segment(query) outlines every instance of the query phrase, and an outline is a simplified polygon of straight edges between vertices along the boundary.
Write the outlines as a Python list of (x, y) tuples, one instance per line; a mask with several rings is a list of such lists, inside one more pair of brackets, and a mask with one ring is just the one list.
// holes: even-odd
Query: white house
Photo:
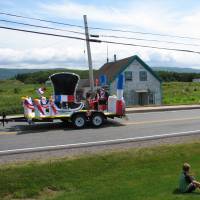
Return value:
[(116, 93), (116, 88), (117, 78), (120, 73), (124, 74), (124, 97), (127, 105), (142, 105), (153, 104), (160, 105), (162, 102), (162, 95), (161, 80), (153, 71), (149, 66), (136, 55), (119, 60), (115, 60), (114, 62), (110, 62), (106, 63), (100, 68), (95, 76), (98, 77), (105, 74), (108, 80), (109, 91), (111, 95)]
[[(116, 89), (117, 77), (121, 72), (124, 76), (124, 96), (127, 106), (134, 105), (146, 105), (150, 104), (161, 105), (162, 101), (162, 91), (161, 84), (162, 84), (161, 80), (153, 71), (149, 66), (136, 55), (129, 57), (120, 60), (116, 60), (116, 56), (114, 61), (105, 63), (95, 74), (94, 77), (99, 79), (101, 75), (105, 75), (107, 78), (107, 84), (109, 89), (109, 93), (112, 95), (116, 94)], [(79, 93), (81, 89), (81, 94), (85, 95), (85, 93), (89, 91), (90, 87), (89, 86), (89, 80), (83, 80), (79, 86)]]
[(192, 82), (200, 82), (200, 78), (194, 78), (196, 79), (192, 79)]

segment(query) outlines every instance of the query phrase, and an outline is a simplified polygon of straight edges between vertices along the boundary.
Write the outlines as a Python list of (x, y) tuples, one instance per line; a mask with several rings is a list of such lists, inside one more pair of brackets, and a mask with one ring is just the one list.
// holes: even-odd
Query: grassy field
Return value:
[[(38, 84), (25, 84), (19, 81), (15, 80), (1, 80), (0, 83), (0, 115), (2, 112), (6, 112), (6, 114), (14, 114), (23, 113), (23, 109), (21, 99), (22, 96), (31, 96), (35, 98), (39, 96), (36, 93), (36, 89), (37, 89), (42, 86)], [(47, 95), (49, 96), (51, 92), (51, 88), (48, 88)]]
[[(0, 81), (0, 113), (5, 112), (8, 114), (13, 114), (22, 113), (23, 111), (21, 104), (21, 97), (26, 95), (28, 96), (37, 97), (36, 90), (37, 88), (41, 87), (41, 85), (33, 84), (24, 84), (18, 81), (14, 80), (8, 80), (6, 81)], [(200, 83), (172, 82), (168, 83), (163, 83), (163, 104), (166, 105), (192, 104), (199, 104), (200, 102)], [(46, 96), (50, 96), (52, 90), (49, 86)]]
[(171, 82), (167, 83), (163, 83), (163, 104), (167, 105), (171, 105), (188, 104), (199, 104), (200, 102), (200, 83), (186, 82)]
[(158, 200), (162, 199), (169, 200), (179, 200), (199, 199), (200, 195), (200, 191), (190, 194), (180, 194), (177, 190), (179, 176), (182, 164), (186, 161), (190, 163), (197, 179), (200, 178), (200, 170), (199, 166), (200, 160), (200, 143), (189, 143), (191, 144), (163, 146), (151, 148), (139, 149), (134, 149), (118, 152), (86, 156), (70, 159), (65, 159), (40, 163), (38, 162), (6, 166), (0, 166), (0, 199), (6, 200), (11, 199), (26, 199), (79, 200), (120, 200), (124, 199), (129, 200)]

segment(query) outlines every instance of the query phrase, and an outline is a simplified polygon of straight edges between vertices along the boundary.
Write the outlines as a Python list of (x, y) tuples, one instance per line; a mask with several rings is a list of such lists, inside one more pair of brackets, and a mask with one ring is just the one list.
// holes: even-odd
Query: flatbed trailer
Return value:
[(89, 110), (80, 110), (80, 111), (68, 113), (68, 114), (53, 116), (48, 116), (34, 117), (30, 119), (30, 117), (28, 120), (27, 116), (23, 116), (3, 117), (0, 118), (0, 122), (1, 122), (3, 126), (7, 123), (10, 122), (29, 122), (27, 123), (32, 124), (35, 122), (54, 122), (54, 120), (60, 120), (67, 123), (68, 122), (72, 123), (75, 128), (84, 128), (87, 123), (92, 125), (94, 127), (100, 127), (108, 118), (113, 119), (117, 117), (117, 118), (121, 118), (125, 115), (117, 115), (114, 113), (109, 112), (105, 111)]

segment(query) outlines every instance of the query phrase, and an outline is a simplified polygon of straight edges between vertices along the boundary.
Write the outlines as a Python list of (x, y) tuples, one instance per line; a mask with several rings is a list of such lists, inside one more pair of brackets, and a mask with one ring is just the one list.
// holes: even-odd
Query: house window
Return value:
[(132, 71), (126, 71), (125, 74), (125, 81), (132, 81)]
[(147, 81), (147, 72), (145, 71), (140, 71), (139, 73), (140, 81)]

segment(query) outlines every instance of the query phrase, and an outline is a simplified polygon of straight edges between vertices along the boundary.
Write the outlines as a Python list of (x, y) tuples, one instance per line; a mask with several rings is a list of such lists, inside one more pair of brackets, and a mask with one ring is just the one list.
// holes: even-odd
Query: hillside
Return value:
[[(75, 73), (79, 75), (81, 79), (87, 79), (89, 75), (89, 74), (88, 70), (72, 69), (64, 69), (60, 68), (50, 69), (10, 69), (0, 68), (0, 80), (9, 79), (15, 77), (15, 80), (16, 79), (25, 83), (43, 83), (48, 79), (49, 75), (50, 75), (57, 72), (61, 72), (65, 71)], [(200, 70), (196, 69), (188, 68), (183, 68), (163, 67), (154, 67), (152, 68), (164, 82), (176, 81), (185, 82), (191, 82), (195, 78), (200, 78)]]
[[(19, 74), (27, 74), (35, 72), (44, 71), (51, 71), (49, 72), (58, 71), (65, 71), (69, 69), (63, 68), (45, 69), (20, 69), (14, 68), (12, 69), (0, 68), (0, 80), (3, 80), (12, 78)], [(76, 70), (78, 71), (86, 71), (88, 70)], [(72, 70), (70, 68), (69, 71), (74, 71)], [(75, 69), (74, 72), (75, 71), (76, 71)]]
[(28, 84), (33, 83), (31, 84), (38, 83), (45, 83), (48, 79), (49, 76), (55, 73), (62, 72), (67, 72), (74, 73), (79, 75), (81, 79), (87, 79), (89, 75), (89, 74), (88, 70), (83, 70), (67, 69), (57, 69), (53, 70), (45, 70), (31, 73), (23, 74), (19, 74), (15, 76), (16, 80), (18, 80), (24, 83)]
[[(45, 71), (60, 70), (65, 70), (63, 71), (67, 70), (63, 68), (47, 69), (16, 69), (18, 68), (12, 69), (0, 68), (0, 80), (8, 79), (14, 77), (18, 74), (26, 74), (41, 71)], [(192, 68), (186, 68), (170, 67), (153, 67), (151, 68), (155, 71), (166, 71), (170, 72), (187, 73), (200, 73), (200, 70)], [(86, 69), (85, 71), (87, 71)]]
[(12, 69), (0, 68), (0, 80), (3, 80), (11, 78), (17, 75), (18, 74), (30, 73), (43, 70), (45, 69), (19, 69), (15, 68), (17, 69)]
[(185, 73), (200, 73), (200, 69), (191, 68), (187, 68), (173, 67), (153, 67), (151, 68), (155, 71), (165, 71), (170, 72)]
[(72, 72), (79, 74), (81, 78), (87, 78), (88, 76), (88, 70), (84, 70), (66, 69), (61, 68), (49, 69), (10, 69), (0, 68), (0, 80), (2, 80), (9, 79), (15, 77), (19, 77), (16, 79), (24, 79), (25, 76), (27, 79), (33, 76), (36, 77), (36, 76), (41, 77), (42, 75), (45, 80), (46, 80), (50, 74), (57, 72), (65, 71)]

